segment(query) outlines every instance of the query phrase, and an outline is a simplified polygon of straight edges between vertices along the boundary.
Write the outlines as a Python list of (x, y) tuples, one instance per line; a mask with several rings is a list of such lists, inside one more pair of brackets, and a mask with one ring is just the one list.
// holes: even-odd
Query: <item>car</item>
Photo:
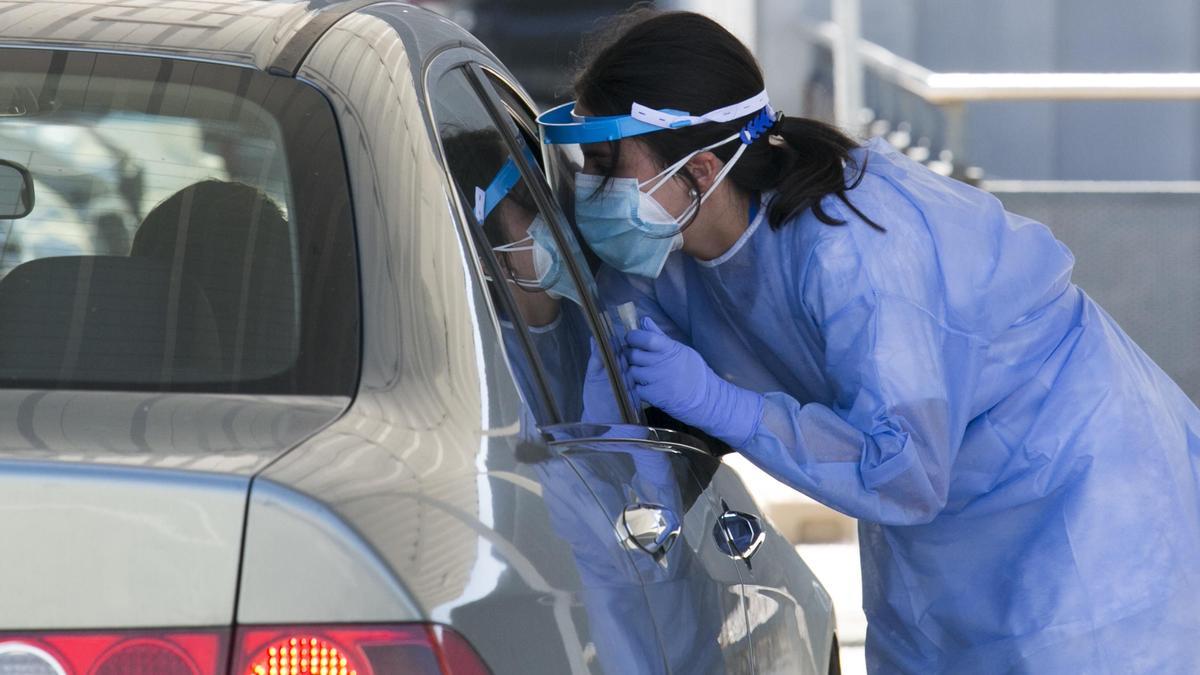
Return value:
[[(23, 248), (21, 262), (0, 272), (0, 675), (244, 674), (837, 672), (836, 622), (829, 595), (787, 541), (773, 528), (722, 456), (731, 449), (639, 404), (623, 377), (616, 345), (631, 316), (596, 293), (594, 257), (579, 243), (563, 188), (579, 158), (539, 144), (533, 104), (508, 70), (468, 32), (433, 12), (391, 1), (19, 0), (0, 5), (0, 237), (32, 243), (55, 216), (39, 209), (75, 210), (73, 231), (103, 237), (105, 218), (55, 196), (53, 167), (90, 167), (84, 143), (63, 157), (63, 134), (115, 139), (101, 162), (138, 178), (137, 224), (121, 246)], [(14, 126), (56, 130), (6, 143)], [(541, 254), (547, 245), (568, 253), (554, 264)], [(26, 194), (32, 210), (4, 205)]]

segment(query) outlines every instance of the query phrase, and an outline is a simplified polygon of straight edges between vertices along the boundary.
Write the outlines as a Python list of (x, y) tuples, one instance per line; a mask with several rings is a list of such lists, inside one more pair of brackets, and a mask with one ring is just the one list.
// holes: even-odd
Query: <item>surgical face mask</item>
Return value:
[[(683, 247), (683, 228), (728, 174), (747, 146), (743, 144), (723, 167), (704, 194), (694, 196), (693, 200), (680, 216), (672, 216), (653, 195), (659, 189), (673, 178), (695, 155), (741, 139), (738, 133), (692, 152), (652, 178), (640, 183), (634, 178), (610, 178), (606, 187), (602, 176), (576, 173), (575, 198), (577, 224), (584, 238), (596, 254), (612, 267), (627, 273), (652, 278), (660, 274), (670, 253)], [(649, 185), (649, 191), (641, 190)]]
[(547, 292), (551, 297), (568, 299), (582, 306), (581, 300), (573, 280), (568, 273), (553, 236), (541, 214), (536, 214), (527, 231), (528, 236), (521, 240), (493, 248), (495, 252), (506, 253), (531, 252), (536, 279), (513, 279), (514, 283), (526, 289)]
[(637, 180), (633, 178), (612, 178), (608, 186), (601, 190), (602, 176), (578, 173), (575, 182), (575, 203), (577, 224), (583, 237), (595, 253), (610, 266), (623, 272), (653, 278), (658, 276), (670, 253), (682, 247), (683, 237), (677, 222), (649, 195), (640, 191)]

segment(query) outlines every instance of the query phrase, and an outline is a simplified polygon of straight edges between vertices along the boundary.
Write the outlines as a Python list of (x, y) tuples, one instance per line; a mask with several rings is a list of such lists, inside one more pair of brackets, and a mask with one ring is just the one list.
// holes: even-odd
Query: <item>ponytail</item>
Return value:
[[(774, 179), (754, 189), (772, 189), (775, 193), (767, 207), (767, 217), (771, 226), (777, 229), (785, 223), (811, 209), (818, 220), (827, 225), (844, 225), (845, 221), (828, 214), (820, 202), (827, 196), (834, 195), (862, 220), (881, 232), (885, 229), (863, 213), (848, 199), (847, 192), (860, 184), (866, 169), (865, 163), (860, 167), (850, 153), (858, 144), (834, 127), (820, 121), (803, 118), (790, 118), (781, 114), (775, 125), (768, 132), (769, 151), (776, 167)], [(853, 180), (847, 182), (847, 168), (855, 172)], [(736, 166), (730, 177), (737, 183)]]

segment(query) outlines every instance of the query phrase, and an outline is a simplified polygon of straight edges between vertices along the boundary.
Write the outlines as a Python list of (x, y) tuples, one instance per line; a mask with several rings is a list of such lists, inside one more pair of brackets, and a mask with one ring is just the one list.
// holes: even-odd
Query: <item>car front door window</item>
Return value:
[(621, 422), (621, 411), (606, 371), (593, 368), (594, 383), (588, 384), (591, 328), (580, 288), (565, 256), (582, 256), (573, 240), (551, 230), (558, 218), (535, 198), (533, 180), (540, 180), (538, 157), (511, 117), (498, 122), (486, 109), (466, 70), (456, 68), (439, 79), (434, 109), (446, 162), (475, 235), (478, 256), (498, 318), (510, 364), (519, 387), (534, 410), (539, 425), (581, 422), (588, 407), (592, 421)]

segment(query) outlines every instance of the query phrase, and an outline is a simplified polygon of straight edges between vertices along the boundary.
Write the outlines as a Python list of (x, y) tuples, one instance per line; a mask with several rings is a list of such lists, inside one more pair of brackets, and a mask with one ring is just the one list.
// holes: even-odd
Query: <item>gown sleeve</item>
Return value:
[[(814, 321), (823, 339), (824, 370), (836, 393), (832, 402), (803, 404), (784, 392), (767, 393), (761, 423), (741, 452), (770, 474), (820, 502), (856, 518), (893, 526), (930, 522), (947, 504), (950, 471), (972, 414), (968, 407), (986, 341), (950, 327), (937, 309), (944, 294), (931, 247), (923, 254), (908, 241), (900, 245), (905, 254), (877, 265), (863, 255), (855, 236), (833, 236), (818, 244), (800, 281), (801, 315), (792, 319)], [(866, 224), (849, 223), (861, 233)], [(904, 237), (891, 231), (879, 237)]]

